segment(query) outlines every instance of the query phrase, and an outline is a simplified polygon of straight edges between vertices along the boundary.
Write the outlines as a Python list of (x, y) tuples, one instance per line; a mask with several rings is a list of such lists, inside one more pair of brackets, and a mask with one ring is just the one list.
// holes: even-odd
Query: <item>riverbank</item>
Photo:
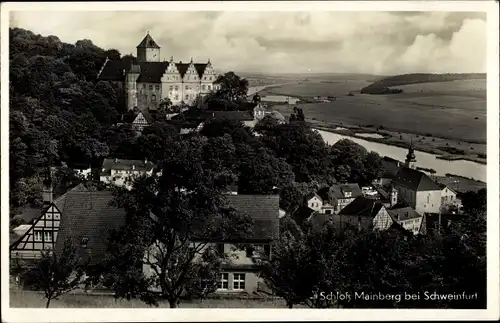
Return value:
[[(379, 127), (368, 126), (348, 125), (341, 123), (328, 123), (308, 118), (306, 114), (306, 121), (313, 127), (322, 130), (369, 141), (402, 148), (408, 148), (409, 143), (412, 142), (415, 149), (416, 150), (436, 155), (438, 159), (449, 160), (465, 160), (481, 164), (486, 166), (486, 158), (479, 157), (476, 152), (476, 155), (466, 154), (464, 150), (460, 149), (460, 144), (457, 144), (457, 141), (429, 136), (424, 136), (417, 134), (398, 132)], [(376, 138), (364, 136), (358, 134), (378, 134), (384, 138)], [(453, 154), (447, 152), (446, 149), (450, 151), (460, 152), (465, 154)]]

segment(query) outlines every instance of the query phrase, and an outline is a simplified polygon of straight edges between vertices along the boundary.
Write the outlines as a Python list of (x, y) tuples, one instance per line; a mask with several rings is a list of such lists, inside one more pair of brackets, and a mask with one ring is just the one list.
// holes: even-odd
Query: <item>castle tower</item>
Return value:
[(141, 42), (137, 47), (137, 56), (138, 62), (160, 62), (160, 48), (150, 35), (149, 32), (147, 34)]
[(139, 76), (141, 72), (140, 65), (132, 64), (128, 72), (126, 72), (125, 77), (126, 104), (128, 110), (132, 110), (133, 108), (138, 106), (138, 96), (137, 81)]
[(414, 169), (416, 168), (416, 159), (412, 143), (411, 141), (409, 148), (407, 156), (406, 154), (405, 166), (409, 168)]

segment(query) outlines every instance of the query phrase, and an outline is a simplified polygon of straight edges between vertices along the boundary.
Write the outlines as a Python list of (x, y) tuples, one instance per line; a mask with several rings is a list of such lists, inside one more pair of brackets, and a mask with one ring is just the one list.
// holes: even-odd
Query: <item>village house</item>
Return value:
[(18, 220), (23, 220), (25, 223), (14, 228), (10, 243), (10, 256), (12, 261), (18, 260), (26, 262), (28, 264), (41, 256), (41, 251), (49, 249), (53, 249), (58, 238), (59, 230), (63, 212), (65, 212), (68, 196), (78, 192), (87, 190), (82, 184), (78, 185), (53, 201), (53, 188), (51, 183), (44, 184), (42, 195), (43, 197), (43, 206), (37, 213), (29, 212), (22, 213)]
[[(83, 185), (79, 185), (51, 203), (48, 194), (46, 206), (38, 217), (30, 224), (28, 229), (17, 239), (12, 243), (10, 249), (11, 259), (28, 260), (33, 260), (40, 256), (40, 251), (50, 249), (61, 252), (65, 242), (69, 240), (76, 248), (77, 253), (84, 257), (90, 257), (90, 266), (98, 265), (105, 258), (110, 231), (125, 225), (126, 214), (124, 209), (112, 205), (113, 195), (111, 191), (89, 191)], [(237, 292), (254, 293), (262, 282), (258, 275), (258, 268), (255, 263), (255, 259), (264, 255), (270, 256), (270, 244), (278, 235), (280, 211), (279, 204), (279, 195), (238, 195), (228, 194), (228, 203), (239, 212), (249, 215), (253, 221), (253, 226), (250, 233), (244, 238), (233, 239), (229, 238), (218, 241), (209, 241), (208, 243), (215, 246), (218, 251), (229, 255), (230, 261), (225, 261), (220, 279), (218, 292)], [(148, 266), (144, 266), (145, 275), (149, 272)]]
[(104, 159), (102, 166), (100, 177), (100, 181), (107, 184), (112, 184), (118, 186), (124, 186), (130, 189), (132, 186), (133, 180), (143, 175), (151, 176), (156, 165), (148, 160), (132, 160), (120, 159), (114, 158), (116, 159)]
[(363, 194), (358, 184), (354, 183), (350, 183), (346, 184), (335, 184), (329, 187), (325, 187), (319, 190), (306, 196), (306, 204), (312, 209), (322, 214), (333, 214), (337, 213), (356, 198), (363, 195)]
[(413, 169), (405, 167), (400, 170), (392, 182), (392, 184), (397, 191), (399, 198), (407, 203), (419, 213), (421, 214), (428, 213), (439, 213), (441, 209), (441, 199), (442, 189), (423, 172)]
[(197, 97), (218, 89), (219, 85), (215, 83), (218, 77), (209, 59), (207, 63), (194, 63), (192, 58), (189, 63), (175, 62), (172, 56), (169, 61), (161, 60), (160, 47), (148, 33), (137, 47), (136, 57), (125, 56), (117, 60), (107, 59), (98, 74), (97, 80), (110, 81), (117, 87), (119, 100), (130, 110), (135, 107), (139, 107), (144, 110), (153, 110), (158, 108), (164, 98), (168, 98), (175, 106), (184, 104), (191, 105), (196, 101)]
[(423, 172), (416, 169), (416, 159), (413, 147), (410, 145), (404, 164), (396, 160), (386, 157), (383, 158), (384, 174), (378, 180), (374, 181), (374, 185), (379, 193), (383, 191), (383, 187), (391, 187), (398, 191), (398, 195), (400, 200), (405, 202), (420, 214), (431, 213), (436, 214), (447, 211), (451, 207), (460, 207), (460, 202), (455, 191), (449, 187), (437, 183), (429, 176)]
[(142, 132), (144, 128), (148, 127), (154, 123), (155, 119), (151, 111), (146, 110), (142, 110), (138, 108), (134, 108), (126, 113), (120, 116), (120, 121), (117, 125), (126, 124), (131, 124), (134, 129), (138, 132)]
[(441, 189), (441, 213), (446, 213), (449, 211), (454, 209), (459, 210), (462, 206), (461, 200), (457, 197), (457, 192), (451, 188), (444, 184), (438, 184), (438, 185)]
[(357, 198), (343, 209), (336, 215), (332, 216), (334, 222), (341, 226), (350, 225), (360, 229), (371, 230), (386, 230), (395, 224), (414, 234), (425, 234), (425, 225), (424, 216), (415, 211), (414, 209), (402, 203), (398, 203), (397, 197), (398, 191), (392, 190), (389, 203), (384, 203), (380, 200), (371, 197), (361, 196)]

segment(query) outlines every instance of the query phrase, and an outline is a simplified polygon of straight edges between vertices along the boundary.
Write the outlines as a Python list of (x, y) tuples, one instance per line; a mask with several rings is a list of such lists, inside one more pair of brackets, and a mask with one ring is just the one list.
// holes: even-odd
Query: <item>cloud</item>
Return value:
[(90, 39), (100, 47), (118, 49), (122, 54), (135, 53), (135, 48), (148, 30), (162, 48), (162, 58), (187, 61), (191, 58), (204, 62), (210, 58), (216, 68), (222, 71), (226, 70), (279, 73), (292, 72), (300, 73), (309, 71), (320, 72), (391, 74), (410, 72), (486, 72), (486, 17), (483, 13), (449, 12), (252, 12), (152, 12), (138, 11), (134, 12), (32, 12), (13, 12), (10, 25), (32, 30), (43, 35), (56, 35), (63, 41), (75, 43), (78, 39)]

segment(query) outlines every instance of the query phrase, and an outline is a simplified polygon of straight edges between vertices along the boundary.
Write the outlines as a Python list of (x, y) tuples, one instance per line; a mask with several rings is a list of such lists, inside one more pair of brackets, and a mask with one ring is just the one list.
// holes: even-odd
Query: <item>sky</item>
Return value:
[(209, 58), (217, 71), (226, 71), (264, 73), (354, 73), (384, 75), (411, 73), (455, 73), (486, 72), (486, 14), (467, 12), (354, 12), (325, 11), (225, 12), (219, 11), (191, 12), (145, 11), (39, 12), (20, 11), (11, 13), (10, 25), (31, 30), (44, 36), (55, 35), (62, 41), (72, 43), (82, 39), (90, 39), (95, 45), (107, 49), (114, 48), (125, 54), (136, 53), (136, 47), (148, 31), (161, 48), (162, 59), (188, 62), (192, 57), (195, 62), (206, 62)]

